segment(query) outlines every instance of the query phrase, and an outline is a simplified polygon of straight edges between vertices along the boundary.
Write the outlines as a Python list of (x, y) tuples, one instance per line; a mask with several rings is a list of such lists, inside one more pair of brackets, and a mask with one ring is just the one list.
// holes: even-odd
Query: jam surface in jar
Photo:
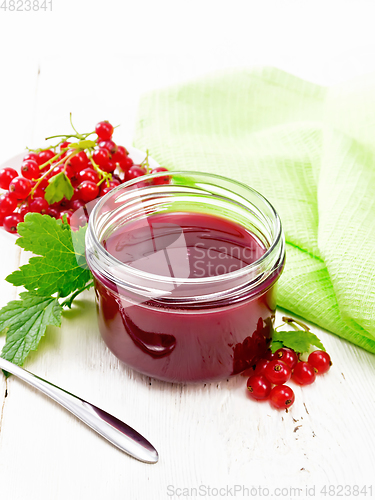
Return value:
[[(275, 276), (262, 282), (250, 296), (244, 296), (235, 301), (226, 300), (203, 302), (186, 306), (169, 304), (156, 298), (151, 300), (135, 301), (129, 293), (95, 276), (95, 282), (100, 330), (107, 345), (118, 358), (142, 373), (172, 382), (203, 381), (216, 380), (234, 375), (254, 364), (264, 353), (271, 335), (275, 306)], [(227, 219), (209, 214), (184, 212), (164, 212), (130, 222), (118, 228), (106, 239), (101, 242), (103, 246), (118, 262), (140, 271), (175, 280), (197, 280), (197, 294), (202, 295), (205, 279), (216, 278), (239, 270), (256, 261), (264, 255), (267, 249), (253, 233), (240, 225)]]

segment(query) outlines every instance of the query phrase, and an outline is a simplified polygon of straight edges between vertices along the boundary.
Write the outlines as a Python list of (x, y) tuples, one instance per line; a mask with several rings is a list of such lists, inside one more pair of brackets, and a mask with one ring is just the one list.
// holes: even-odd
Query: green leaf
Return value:
[(89, 140), (85, 139), (87, 140), (82, 140), (76, 143), (73, 143), (69, 144), (69, 149), (79, 149), (83, 150), (89, 148), (93, 148), (98, 145), (97, 144), (97, 143), (91, 140)]
[(11, 301), (4, 307), (0, 311), (0, 333), (6, 332), (6, 342), (2, 350), (1, 357), (16, 364), (21, 366), (30, 351), (36, 350), (41, 339), (45, 332), (48, 325), (60, 326), (62, 309), (56, 297), (40, 296), (32, 292), (24, 292), (20, 294), (20, 300)]
[(70, 200), (73, 195), (74, 191), (70, 180), (64, 172), (60, 172), (52, 177), (49, 181), (49, 185), (47, 187), (45, 191), (45, 198), (48, 202), (50, 204), (56, 203), (60, 201), (65, 197), (66, 199)]
[(315, 346), (325, 351), (324, 346), (316, 335), (309, 331), (294, 330), (296, 331), (284, 331), (274, 332), (273, 337), (271, 348), (272, 352), (274, 352), (272, 347), (274, 343), (282, 343), (284, 347), (287, 347), (294, 350), (295, 352), (302, 353), (309, 351), (310, 345)]
[(6, 280), (16, 286), (23, 286), (28, 290), (33, 291), (42, 296), (49, 296), (59, 292), (60, 297), (65, 297), (77, 290), (82, 288), (92, 278), (85, 259), (85, 239), (86, 225), (75, 232), (71, 231), (69, 225), (46, 215), (35, 213), (30, 213), (25, 216), (25, 222), (18, 224), (18, 232), (20, 236), (16, 243), (21, 247), (40, 256), (30, 258), (29, 263), (23, 266), (18, 270), (9, 275)]
[(284, 346), (283, 342), (279, 341), (275, 341), (273, 340), (270, 347), (272, 353), (276, 352), (276, 351)]

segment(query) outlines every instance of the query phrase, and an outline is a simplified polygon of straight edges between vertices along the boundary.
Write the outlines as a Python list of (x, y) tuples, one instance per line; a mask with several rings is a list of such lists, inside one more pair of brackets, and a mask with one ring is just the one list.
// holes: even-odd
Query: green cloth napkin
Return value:
[(278, 305), (303, 317), (370, 351), (375, 351), (375, 79), (366, 78), (329, 88), (320, 87), (273, 68), (256, 68), (215, 74), (196, 81), (152, 92), (141, 99), (134, 145), (149, 152), (158, 162), (172, 170), (195, 170), (211, 172), (236, 179), (256, 189), (271, 201), (281, 217), (287, 242), (287, 264), (279, 283)]

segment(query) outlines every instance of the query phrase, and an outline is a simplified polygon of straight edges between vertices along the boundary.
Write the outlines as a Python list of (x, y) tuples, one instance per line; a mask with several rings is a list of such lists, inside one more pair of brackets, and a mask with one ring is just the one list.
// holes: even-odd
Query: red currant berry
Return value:
[[(170, 178), (167, 174), (166, 176), (156, 177), (158, 178), (153, 179), (153, 184), (156, 185), (162, 185), (169, 184), (170, 180)], [(169, 170), (164, 167), (155, 167), (155, 168), (151, 170), (151, 174), (162, 172), (169, 172), (167, 171)]]
[(264, 371), (266, 367), (269, 363), (269, 361), (265, 359), (260, 359), (256, 364), (254, 370), (254, 375), (259, 375), (264, 374)]
[(6, 231), (12, 233), (16, 233), (17, 231), (17, 227), (18, 223), (22, 222), (22, 216), (18, 213), (13, 213), (13, 214), (6, 216), (3, 221), (3, 226)]
[(68, 165), (71, 166), (76, 173), (80, 172), (81, 170), (85, 168), (87, 164), (87, 160), (79, 153), (70, 158), (68, 161)]
[(295, 396), (293, 390), (289, 386), (283, 385), (277, 385), (271, 390), (270, 395), (270, 401), (272, 406), (277, 409), (287, 409), (293, 404), (295, 400)]
[(272, 386), (270, 382), (262, 375), (252, 375), (247, 381), (247, 388), (251, 397), (257, 400), (262, 400), (267, 399), (271, 391)]
[(112, 160), (117, 163), (121, 163), (122, 162), (127, 158), (129, 153), (128, 152), (125, 147), (124, 147), (120, 145), (118, 147), (117, 145), (117, 150), (113, 155)]
[(71, 210), (64, 210), (60, 212), (59, 217), (63, 222), (65, 218), (64, 216), (66, 216), (67, 223), (70, 225), (71, 217), (73, 213)]
[(19, 212), (22, 218), (23, 221), (25, 216), (25, 215), (30, 212), (30, 208), (28, 204), (28, 203), (24, 202), (19, 208)]
[(95, 182), (93, 183), (98, 183), (100, 179), (98, 173), (91, 168), (86, 168), (79, 172), (77, 176), (77, 180), (81, 182), (86, 181), (84, 180)]
[(287, 348), (280, 348), (275, 352), (276, 358), (277, 359), (282, 361), (288, 365), (292, 370), (294, 367), (298, 362), (298, 357), (294, 350)]
[(70, 206), (71, 210), (74, 212), (85, 205), (85, 203), (81, 200), (78, 199), (71, 201)]
[(144, 176), (146, 172), (145, 171), (143, 168), (138, 165), (134, 165), (126, 172), (125, 179), (126, 181), (138, 178), (139, 177)]
[(331, 359), (328, 353), (324, 351), (318, 350), (316, 350), (309, 355), (308, 359), (308, 363), (316, 370), (317, 374), (323, 374), (327, 372), (330, 368), (332, 364)]
[(108, 150), (104, 148), (100, 148), (94, 152), (93, 157), (94, 162), (100, 167), (104, 167), (108, 164), (110, 160), (110, 156)]
[(23, 177), (15, 177), (10, 183), (9, 187), (9, 191), (14, 194), (17, 199), (20, 200), (27, 199), (25, 198), (29, 195), (31, 188), (31, 181)]
[(0, 195), (0, 212), (1, 212), (3, 216), (7, 216), (13, 213), (18, 204), (18, 200), (17, 199), (14, 195), (9, 192)]
[(39, 167), (39, 166), (36, 161), (31, 160), (28, 160), (24, 161), (21, 167), (21, 172), (24, 177), (30, 180), (39, 178), (41, 173)]
[(67, 141), (65, 141), (61, 143), (60, 146), (60, 151), (64, 149), (68, 148), (68, 147), (71, 143)]
[(38, 163), (38, 157), (36, 153), (30, 152), (24, 156), (23, 161), (32, 160)]
[(119, 163), (119, 167), (122, 171), (127, 172), (134, 164), (133, 160), (128, 156), (123, 160), (120, 162)]
[(268, 380), (274, 384), (278, 385), (283, 384), (289, 380), (291, 376), (291, 369), (287, 364), (282, 361), (276, 359), (269, 362), (269, 364), (265, 367), (264, 371), (264, 375)]
[(108, 150), (111, 155), (115, 155), (117, 151), (118, 147), (117, 146), (112, 140), (104, 140), (99, 142), (99, 148), (103, 148)]
[(313, 366), (306, 362), (301, 361), (294, 367), (293, 374), (293, 381), (301, 385), (307, 385), (311, 384), (315, 381), (316, 375), (315, 371)]
[(74, 169), (68, 164), (66, 165), (60, 164), (53, 169), (49, 177), (50, 178), (51, 178), (60, 173), (64, 171), (66, 175), (69, 179), (74, 177), (76, 175)]
[(45, 196), (45, 189), (40, 186), (42, 185), (39, 185), (35, 190), (33, 194), (33, 198), (34, 197), (44, 198)]
[(121, 184), (120, 183), (118, 180), (114, 179), (112, 179), (109, 183), (108, 187), (106, 182), (104, 182), (100, 187), (100, 196), (103, 196), (113, 189), (115, 187)]
[(96, 124), (95, 131), (99, 138), (105, 140), (110, 139), (112, 136), (114, 128), (113, 127), (108, 121), (102, 121)]
[(33, 198), (30, 202), (29, 211), (43, 214), (47, 213), (49, 206), (48, 202), (43, 198), (35, 197), (37, 198)]
[(268, 349), (266, 352), (265, 356), (264, 356), (267, 360), (271, 361), (275, 359), (277, 359), (276, 354), (274, 353), (272, 353), (271, 349)]
[(47, 214), (57, 219), (60, 217), (60, 211), (58, 209), (51, 206), (49, 206), (49, 208), (47, 210)]
[(10, 182), (16, 177), (18, 176), (18, 172), (12, 168), (8, 167), (6, 167), (0, 170), (0, 188), (3, 189), (7, 190), (9, 187)]
[(41, 151), (37, 156), (37, 162), (39, 165), (40, 166), (42, 165), (53, 158), (53, 157), (57, 155), (52, 151), (50, 150), (44, 150), (46, 151)]
[(108, 160), (110, 161), (105, 165), (101, 167), (103, 171), (107, 172), (108, 173), (112, 173), (116, 168), (116, 164), (112, 160)]
[(78, 187), (79, 194), (79, 198), (85, 202), (87, 203), (87, 202), (91, 201), (97, 197), (99, 193), (99, 188), (96, 183), (95, 183), (91, 181), (83, 181)]

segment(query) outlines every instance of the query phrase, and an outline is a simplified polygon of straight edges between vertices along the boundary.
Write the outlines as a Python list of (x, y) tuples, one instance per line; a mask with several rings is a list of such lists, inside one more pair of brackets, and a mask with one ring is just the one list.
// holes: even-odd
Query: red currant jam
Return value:
[[(131, 288), (96, 273), (94, 269), (99, 325), (104, 341), (117, 357), (131, 367), (147, 375), (171, 382), (204, 381), (222, 379), (236, 374), (253, 365), (266, 351), (271, 334), (276, 303), (274, 285), (282, 269), (283, 259), (265, 279), (241, 272), (264, 256), (268, 249), (255, 234), (239, 224), (215, 215), (191, 212), (162, 212), (128, 222), (115, 229), (100, 243), (115, 260), (113, 265), (122, 271), (131, 269), (135, 274), (132, 279), (139, 280), (147, 273), (155, 278), (155, 285), (147, 297), (133, 292)], [(242, 282), (229, 281), (238, 273), (242, 276)], [(227, 279), (229, 289), (222, 293)], [(247, 287), (250, 280), (254, 286)]]

